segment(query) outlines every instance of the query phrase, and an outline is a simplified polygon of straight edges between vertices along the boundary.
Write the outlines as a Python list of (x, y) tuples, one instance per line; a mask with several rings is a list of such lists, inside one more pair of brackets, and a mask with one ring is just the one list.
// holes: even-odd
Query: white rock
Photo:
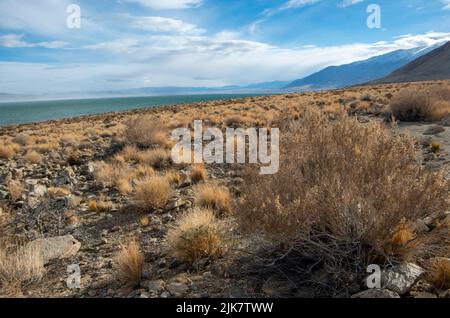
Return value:
[(425, 271), (420, 267), (414, 264), (410, 263), (405, 263), (395, 266), (386, 270), (382, 274), (382, 286), (386, 289), (393, 291), (401, 295), (406, 294), (417, 280)]
[(354, 295), (350, 298), (400, 298), (400, 296), (396, 293), (392, 291), (385, 289), (370, 289), (365, 291), (364, 291)]
[(38, 239), (27, 244), (25, 248), (35, 249), (40, 251), (44, 264), (48, 263), (54, 259), (61, 259), (70, 257), (75, 255), (79, 250), (82, 244), (72, 236), (68, 235), (64, 236), (42, 239)]

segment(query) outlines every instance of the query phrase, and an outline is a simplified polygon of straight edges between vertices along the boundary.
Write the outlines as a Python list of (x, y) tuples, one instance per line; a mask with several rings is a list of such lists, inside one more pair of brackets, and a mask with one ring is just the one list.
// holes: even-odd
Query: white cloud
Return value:
[(290, 0), (288, 1), (279, 7), (279, 10), (283, 10), (297, 8), (303, 7), (305, 6), (314, 4), (321, 1), (322, 0)]
[(206, 30), (200, 28), (194, 24), (187, 23), (181, 20), (163, 17), (155, 16), (149, 17), (131, 17), (131, 24), (133, 27), (153, 32), (169, 32), (174, 33), (185, 34), (198, 35), (206, 32)]
[(34, 43), (23, 40), (24, 36), (23, 34), (9, 34), (0, 36), (0, 46), (11, 48), (32, 48), (39, 47), (51, 49), (57, 49), (65, 47), (70, 43), (60, 41), (38, 42), (34, 42)]
[(38, 1), (34, 0), (0, 0), (0, 29), (5, 29), (32, 32), (37, 34), (54, 35), (59, 35), (67, 31), (66, 21), (67, 17), (66, 8), (71, 3), (67, 0), (42, 0)]
[(126, 0), (129, 2), (135, 2), (153, 9), (162, 10), (176, 9), (180, 9), (193, 8), (201, 6), (203, 4), (203, 0)]
[(441, 0), (441, 1), (444, 5), (443, 10), (450, 10), (450, 0)]
[(103, 58), (104, 62), (93, 64), (64, 64), (0, 63), (0, 91), (12, 93), (23, 93), (26, 87), (28, 93), (48, 91), (50, 86), (54, 91), (80, 91), (107, 90), (153, 86), (219, 86), (235, 84), (245, 84), (277, 80), (291, 80), (303, 77), (327, 66), (344, 64), (401, 49), (405, 49), (450, 41), (450, 33), (429, 32), (425, 34), (404, 36), (388, 41), (373, 43), (357, 43), (339, 46), (323, 47), (308, 46), (295, 49), (280, 48), (263, 43), (239, 39), (238, 34), (231, 32), (222, 32), (214, 36), (158, 35), (137, 37), (102, 43), (88, 47), (95, 51), (95, 55)]
[(338, 6), (342, 8), (344, 8), (355, 5), (364, 1), (365, 0), (343, 0)]

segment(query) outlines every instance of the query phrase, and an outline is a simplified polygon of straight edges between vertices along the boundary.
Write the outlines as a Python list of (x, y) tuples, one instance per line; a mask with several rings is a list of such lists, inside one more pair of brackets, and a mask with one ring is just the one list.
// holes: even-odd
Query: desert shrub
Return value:
[(25, 190), (24, 186), (20, 181), (14, 180), (12, 180), (8, 183), (7, 188), (10, 198), (12, 201), (16, 201), (21, 198)]
[(136, 157), (139, 163), (149, 165), (155, 168), (159, 168), (163, 167), (170, 162), (170, 156), (168, 152), (166, 150), (158, 148), (159, 149), (153, 149), (138, 153)]
[(427, 267), (427, 276), (430, 282), (437, 288), (446, 290), (450, 288), (450, 258), (434, 258), (429, 261)]
[(24, 133), (19, 133), (13, 138), (13, 142), (22, 146), (25, 146), (29, 144), (30, 140), (30, 136), (28, 134)]
[(221, 255), (225, 251), (224, 234), (223, 225), (215, 218), (213, 211), (198, 208), (181, 216), (167, 234), (166, 241), (170, 250), (179, 260), (192, 263), (206, 257), (216, 257)]
[[(402, 223), (411, 224), (417, 220), (438, 211), (445, 211), (449, 206), (450, 183), (442, 172), (428, 173), (416, 159), (415, 139), (405, 135), (394, 136), (388, 129), (378, 123), (362, 124), (342, 113), (332, 123), (317, 109), (307, 109), (299, 121), (287, 123), (282, 129), (283, 133), (280, 148), (280, 171), (274, 175), (259, 175), (257, 170), (248, 170), (245, 175), (246, 183), (237, 207), (236, 216), (243, 231), (258, 234), (272, 242), (275, 249), (270, 256), (275, 260), (272, 267), (277, 267), (299, 284), (309, 281), (314, 270), (325, 270), (330, 278), (324, 291), (328, 296), (347, 292), (347, 283), (343, 281), (344, 273), (364, 273), (368, 264), (387, 264), (402, 260), (404, 249), (396, 249), (391, 241)], [(402, 242), (410, 239), (404, 233), (395, 241)]]
[(207, 179), (208, 175), (206, 169), (204, 165), (197, 165), (192, 168), (190, 175), (192, 182), (197, 183), (201, 181), (205, 181)]
[(107, 198), (103, 196), (101, 196), (97, 199), (93, 199), (88, 202), (89, 211), (102, 213), (104, 212), (108, 212), (110, 211), (114, 208), (114, 204)]
[(16, 155), (20, 148), (20, 146), (16, 144), (12, 144), (7, 142), (0, 142), (0, 159), (10, 159)]
[(171, 189), (169, 181), (165, 177), (157, 176), (153, 176), (139, 181), (136, 187), (136, 191), (135, 198), (136, 202), (144, 209), (150, 209), (163, 208), (166, 204), (168, 200), (171, 193)]
[(450, 114), (450, 88), (446, 86), (434, 86), (430, 88), (424, 88), (420, 90), (407, 88), (400, 91), (391, 101), (390, 107), (395, 118), (405, 121), (424, 121), (422, 120), (435, 121), (440, 120)]
[(133, 191), (133, 188), (130, 182), (127, 178), (121, 178), (116, 182), (116, 186), (119, 192), (124, 195), (129, 194)]
[(219, 186), (215, 184), (201, 184), (195, 187), (196, 204), (202, 207), (218, 211), (222, 213), (226, 213), (230, 212), (232, 203), (230, 191), (224, 186)]
[(33, 163), (38, 163), (42, 161), (43, 156), (35, 151), (31, 150), (32, 151), (27, 151), (27, 152), (23, 157), (24, 160)]
[(33, 248), (27, 248), (14, 244), (8, 248), (0, 248), (0, 295), (8, 296), (8, 294), (12, 294), (25, 288), (31, 284), (39, 282), (45, 273), (44, 263), (41, 254), (40, 250)]
[(115, 261), (115, 269), (116, 275), (120, 281), (122, 283), (129, 287), (134, 287), (138, 285), (141, 279), (144, 263), (144, 257), (140, 249), (139, 244), (133, 240), (123, 245), (122, 244), (120, 253), (116, 256)]
[(166, 128), (157, 122), (144, 118), (139, 118), (131, 120), (127, 123), (127, 127), (124, 134), (125, 139), (130, 145), (134, 145), (141, 148), (147, 148), (160, 146), (163, 147), (167, 147), (170, 143), (168, 133)]

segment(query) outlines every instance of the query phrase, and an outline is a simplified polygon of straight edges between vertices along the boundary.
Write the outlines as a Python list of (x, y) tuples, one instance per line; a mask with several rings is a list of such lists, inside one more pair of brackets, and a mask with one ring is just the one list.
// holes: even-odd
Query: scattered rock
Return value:
[(288, 281), (280, 278), (276, 276), (272, 276), (263, 284), (262, 289), (263, 292), (270, 297), (287, 297), (292, 296), (295, 290), (295, 286), (291, 283)]
[(415, 298), (438, 298), (437, 296), (431, 293), (425, 292), (411, 292), (411, 296), (413, 296)]
[(432, 127), (431, 127), (424, 132), (423, 135), (436, 135), (440, 133), (445, 132), (445, 128), (440, 126), (434, 126)]
[(169, 283), (166, 287), (167, 290), (172, 296), (177, 298), (180, 297), (184, 296), (189, 290), (189, 288), (186, 284), (177, 282), (172, 282), (174, 283)]
[(413, 285), (425, 271), (420, 267), (414, 264), (410, 263), (405, 263), (393, 267), (383, 271), (382, 276), (382, 286), (386, 289), (393, 291), (399, 294), (399, 295), (403, 295), (407, 293)]
[(150, 293), (157, 294), (162, 293), (160, 292), (164, 291), (165, 282), (162, 280), (156, 280), (154, 281), (146, 281), (142, 283), (141, 282), (141, 286), (147, 289)]
[(400, 298), (399, 294), (396, 293), (392, 291), (385, 289), (370, 289), (365, 291), (364, 291), (354, 295), (350, 298)]

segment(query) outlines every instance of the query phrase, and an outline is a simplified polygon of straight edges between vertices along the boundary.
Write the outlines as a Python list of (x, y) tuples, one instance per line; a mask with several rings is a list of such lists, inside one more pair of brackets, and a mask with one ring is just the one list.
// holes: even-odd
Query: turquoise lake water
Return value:
[(139, 97), (112, 98), (92, 99), (68, 100), (41, 101), (0, 103), (0, 125), (19, 124), (37, 122), (88, 115), (127, 110), (168, 105), (190, 103), (215, 100), (219, 100), (252, 96), (258, 96), (254, 94), (250, 95), (244, 94), (210, 94), (206, 95), (163, 96)]

